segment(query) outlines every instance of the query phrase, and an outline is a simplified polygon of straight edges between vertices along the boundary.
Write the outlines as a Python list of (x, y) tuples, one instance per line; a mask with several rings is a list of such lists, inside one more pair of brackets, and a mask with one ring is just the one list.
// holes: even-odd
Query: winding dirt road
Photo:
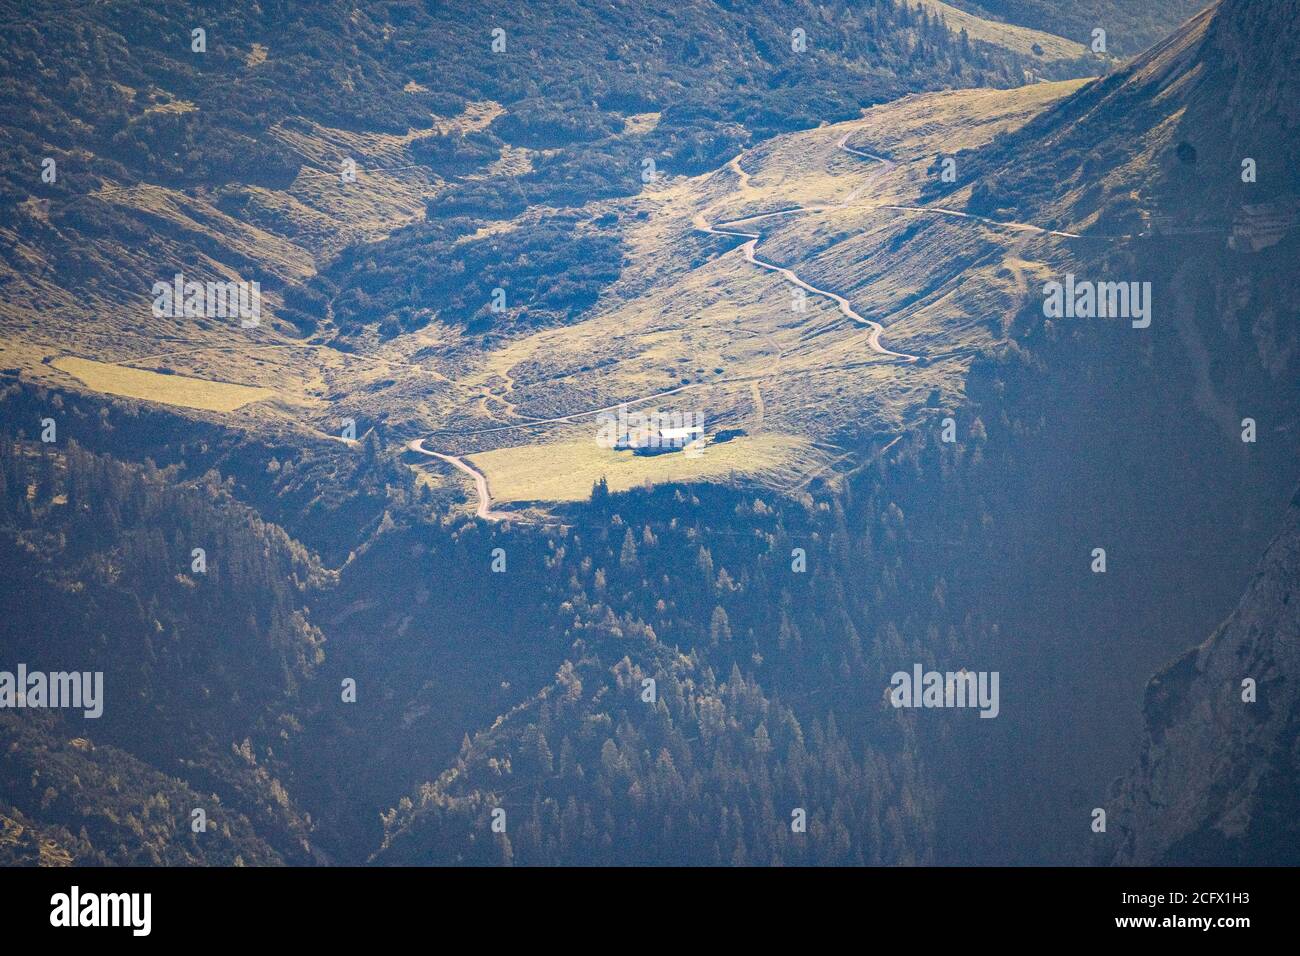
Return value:
[[(762, 234), (731, 230), (709, 225), (704, 219), (702, 214), (697, 214), (694, 223), (697, 229), (706, 233), (747, 239), (741, 248), (746, 261), (762, 268), (779, 274), (792, 284), (809, 292), (832, 300), (837, 304), (841, 313), (850, 319), (871, 329), (868, 344), (872, 350), (882, 355), (897, 358), (909, 364), (919, 361), (919, 356), (894, 351), (885, 347), (880, 340), (885, 328), (880, 324), (857, 313), (847, 299), (836, 293), (814, 286), (801, 278), (791, 270), (757, 257), (755, 250)], [(801, 209), (800, 212), (808, 212), (812, 209)]]
[(1063, 231), (1053, 230), (1027, 223), (999, 221), (957, 210), (941, 207), (887, 205), (880, 208), (898, 211), (948, 216), (970, 220), (991, 226), (1018, 232), (1025, 232), (1073, 239), (1096, 238), (1113, 238), (1111, 237), (1086, 237), (1082, 235)]
[(444, 461), (473, 478), (476, 488), (478, 499), (476, 515), (485, 520), (502, 520), (510, 516), (493, 510), (489, 487), (486, 476), (481, 472), (458, 457), (433, 451), (425, 448), (422, 439), (415, 439), (408, 443), (409, 450)]
[[(846, 298), (834, 292), (814, 286), (789, 269), (756, 257), (756, 248), (762, 234), (729, 228), (741, 223), (777, 216), (822, 211), (846, 205), (856, 197), (856, 191), (842, 203), (829, 206), (797, 207), (735, 220), (715, 226), (706, 221), (705, 212), (697, 213), (693, 219), (693, 226), (700, 232), (748, 240), (741, 247), (746, 261), (767, 270), (776, 272), (792, 284), (806, 291), (834, 301), (842, 314), (851, 320), (871, 329), (868, 345), (874, 352), (910, 363), (919, 362), (919, 356), (894, 351), (884, 346), (880, 340), (885, 329), (882, 325), (857, 313)], [(750, 176), (740, 165), (741, 156), (737, 155), (727, 165), (739, 178), (742, 192), (748, 190)], [(846, 147), (847, 134), (837, 145), (860, 155), (893, 165), (889, 161)]]

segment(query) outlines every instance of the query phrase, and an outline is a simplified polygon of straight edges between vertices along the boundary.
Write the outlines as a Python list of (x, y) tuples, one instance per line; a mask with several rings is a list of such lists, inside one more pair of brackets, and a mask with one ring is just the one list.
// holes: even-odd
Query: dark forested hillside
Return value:
[[(103, 715), (26, 723), (20, 715), (5, 716), (8, 761), (4, 800), (42, 824), (80, 837), (60, 849), (79, 862), (230, 862), (239, 854), (249, 863), (308, 859), (308, 824), (284, 792), (274, 755), (298, 730), (296, 700), (322, 658), (323, 635), (310, 621), (303, 594), (324, 582), (323, 570), (299, 545), (234, 501), (215, 473), (188, 487), (175, 487), (170, 474), (93, 455), (71, 443), (59, 452), (6, 435), (0, 443), (4, 511), (0, 555), (0, 642), (8, 659), (42, 671), (103, 672)], [(191, 810), (203, 807), (220, 837), (215, 845), (188, 838)], [(103, 777), (123, 780), (117, 808), (103, 805)], [(117, 831), (121, 812), (140, 818), (135, 836)], [(264, 829), (275, 850), (253, 834)]]

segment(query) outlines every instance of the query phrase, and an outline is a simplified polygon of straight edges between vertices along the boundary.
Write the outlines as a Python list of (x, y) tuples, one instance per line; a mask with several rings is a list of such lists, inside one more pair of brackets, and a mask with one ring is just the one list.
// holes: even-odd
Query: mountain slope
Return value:
[(1023, 55), (1033, 55), (1050, 59), (1077, 59), (1088, 55), (1088, 48), (1082, 43), (1047, 32), (977, 16), (959, 7), (937, 0), (918, 0), (919, 5), (941, 18), (947, 27), (954, 32), (965, 33), (971, 40), (982, 40), (1017, 51)]

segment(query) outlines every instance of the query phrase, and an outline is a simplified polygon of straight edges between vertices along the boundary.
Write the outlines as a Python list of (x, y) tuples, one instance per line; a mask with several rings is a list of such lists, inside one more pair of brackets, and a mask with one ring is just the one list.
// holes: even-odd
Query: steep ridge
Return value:
[[(307, 598), (332, 579), (302, 546), (231, 498), (215, 479), (201, 488), (177, 483), (175, 472), (133, 467), (70, 444), (61, 454), (14, 439), (0, 433), (0, 641), (7, 672), (24, 663), (33, 671), (98, 671), (103, 689), (100, 715), (7, 708), (0, 715), (0, 813), (42, 832), (56, 856), (80, 864), (304, 863), (315, 859), (310, 822), (291, 796), (293, 770), (283, 756), (300, 728), (290, 714), (302, 712), (303, 692), (323, 660), (324, 634), (309, 621)], [(193, 809), (204, 809), (215, 839), (200, 839), (190, 827)]]
[[(1287, 4), (1225, 0), (1197, 14), (1177, 31), (1114, 73), (1086, 87), (986, 150), (957, 155), (958, 181), (954, 185), (933, 184), (930, 197), (949, 192), (951, 200), (969, 199), (968, 212), (991, 215), (1004, 206), (1034, 211), (1033, 222), (1048, 218), (1060, 228), (1104, 233), (1189, 231), (1200, 228), (1227, 233), (1241, 204), (1279, 201), (1295, 194), (1297, 100), (1300, 84), (1290, 61), (1300, 44), (1300, 26)], [(1256, 182), (1242, 182), (1243, 160), (1255, 160)]]

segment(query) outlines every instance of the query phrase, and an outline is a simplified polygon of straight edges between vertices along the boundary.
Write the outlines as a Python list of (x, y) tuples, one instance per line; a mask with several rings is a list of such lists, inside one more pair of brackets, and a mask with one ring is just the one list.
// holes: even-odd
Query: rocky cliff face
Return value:
[(1148, 686), (1145, 705), (1148, 739), (1135, 770), (1115, 783), (1108, 809), (1114, 862), (1124, 864), (1292, 864), (1300, 863), (1300, 715), (1300, 491), (1296, 492), (1281, 531), (1268, 549), (1238, 608), (1214, 635), (1155, 676)]

